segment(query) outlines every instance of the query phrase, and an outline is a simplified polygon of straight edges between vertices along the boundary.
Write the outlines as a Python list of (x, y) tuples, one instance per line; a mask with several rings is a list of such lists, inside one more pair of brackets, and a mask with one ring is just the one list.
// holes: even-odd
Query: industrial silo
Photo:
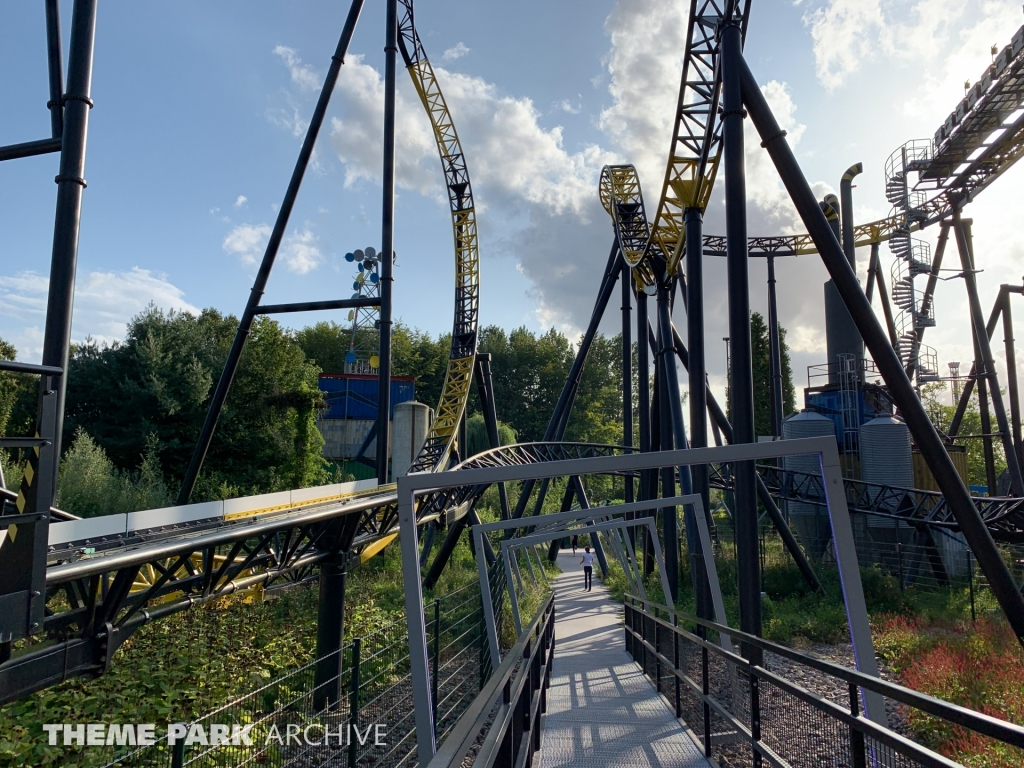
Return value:
[[(862, 480), (869, 485), (912, 489), (914, 480), (911, 435), (904, 420), (885, 414), (864, 423), (860, 429), (860, 453)], [(876, 562), (894, 572), (898, 571), (900, 554), (897, 550), (897, 538), (904, 547), (904, 553), (911, 552), (917, 555), (914, 543), (914, 529), (907, 525), (899, 525), (895, 518), (872, 514), (866, 516), (867, 533), (871, 543), (862, 540), (862, 528), (854, 526), (858, 541), (858, 551), (866, 562)], [(879, 513), (897, 514), (898, 493), (877, 505)], [(880, 489), (870, 488), (869, 492), (876, 497)]]
[[(796, 501), (786, 501), (790, 523), (803, 544), (806, 551), (812, 559), (817, 560), (823, 555), (831, 538), (831, 529), (827, 508), (818, 504)], [(804, 410), (787, 418), (783, 424), (783, 438), (791, 439), (827, 436), (835, 437), (835, 423), (830, 419), (812, 410)], [(817, 454), (784, 457), (784, 470), (795, 473), (791, 482), (797, 487), (805, 489), (802, 495), (808, 498), (820, 498), (824, 501), (820, 483), (809, 482), (805, 475), (814, 475), (820, 478), (821, 470)]]

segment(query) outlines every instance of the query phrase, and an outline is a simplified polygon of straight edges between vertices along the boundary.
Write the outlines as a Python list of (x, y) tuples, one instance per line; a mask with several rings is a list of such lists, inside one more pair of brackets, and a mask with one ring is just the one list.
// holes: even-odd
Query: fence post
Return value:
[(750, 715), (752, 746), (752, 764), (754, 768), (759, 768), (762, 764), (761, 754), (757, 748), (761, 737), (759, 695), (759, 681), (755, 673), (753, 665), (748, 666), (748, 673), (750, 689)]
[(710, 692), (710, 686), (709, 653), (706, 641), (701, 644), (702, 658), (702, 677), (704, 740), (705, 748), (705, 756), (710, 758), (712, 754), (711, 729), (711, 708), (708, 699)]
[(972, 624), (976, 621), (975, 589), (974, 584), (974, 560), (972, 555), (972, 551), (968, 549), (967, 553), (968, 563), (969, 585), (970, 604), (971, 610)]
[(904, 589), (904, 574), (903, 551), (901, 537), (901, 523), (899, 517), (896, 520), (896, 544), (898, 563), (899, 585), (901, 593)]
[(434, 725), (435, 741), (437, 737), (438, 680), (439, 663), (440, 621), (440, 599), (435, 599), (434, 604), (434, 628), (431, 679), (431, 685), (432, 717)]
[[(851, 724), (849, 727), (849, 732), (851, 759), (853, 768), (866, 768), (865, 741), (864, 734)], [(854, 684), (850, 682), (849, 689), (850, 712), (853, 717), (859, 717), (860, 713), (860, 703), (858, 687)]]
[[(361, 637), (353, 639), (350, 678), (350, 712), (349, 723), (351, 728), (358, 727), (359, 706)], [(357, 761), (357, 740), (353, 740), (349, 736), (348, 764), (349, 768), (355, 768)]]
[(184, 764), (185, 743), (183, 739), (179, 738), (173, 745), (171, 763), (171, 768), (183, 768)]

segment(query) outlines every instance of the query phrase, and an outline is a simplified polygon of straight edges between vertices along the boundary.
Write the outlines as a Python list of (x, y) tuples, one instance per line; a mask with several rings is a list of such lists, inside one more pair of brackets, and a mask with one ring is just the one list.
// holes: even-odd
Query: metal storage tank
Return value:
[[(802, 502), (788, 501), (787, 506), (790, 521), (809, 556), (816, 560), (823, 555), (831, 538), (831, 527), (826, 507)], [(804, 410), (787, 418), (783, 424), (783, 438), (788, 439), (828, 436), (835, 438), (835, 423), (830, 419), (812, 410)], [(820, 465), (817, 455), (784, 457), (784, 468), (789, 471), (812, 474), (820, 476)]]
[(405, 475), (424, 444), (433, 417), (432, 409), (422, 403), (414, 401), (405, 401), (394, 406), (392, 469), (395, 478)]
[[(902, 419), (886, 415), (871, 420), (860, 426), (860, 454), (862, 479), (865, 483), (905, 488), (912, 488), (914, 484), (912, 445), (909, 429)], [(868, 514), (868, 528), (894, 528), (896, 520)], [(887, 510), (893, 514), (897, 510)]]

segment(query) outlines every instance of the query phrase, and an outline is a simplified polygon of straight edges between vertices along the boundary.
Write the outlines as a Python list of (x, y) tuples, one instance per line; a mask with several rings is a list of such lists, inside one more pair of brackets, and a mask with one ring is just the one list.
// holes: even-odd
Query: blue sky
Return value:
[[(128, 319), (148, 304), (188, 310), (210, 306), (236, 315), (242, 308), (347, 10), (347, 2), (194, 0), (135, 3), (109, 0), (100, 4), (87, 162), (74, 337), (119, 338)], [(589, 316), (612, 233), (596, 196), (600, 167), (609, 162), (636, 163), (652, 210), (660, 188), (678, 86), (688, 3), (657, 0), (476, 1), (423, 0), (417, 6), (417, 24), (464, 142), (479, 209), (483, 281), (481, 323), (580, 332)], [(856, 193), (858, 222), (887, 215), (882, 167), (886, 157), (906, 140), (930, 136), (989, 60), (990, 45), (1005, 45), (1024, 20), (1018, 1), (803, 0), (797, 3), (754, 0), (746, 55), (818, 192), (831, 191), (849, 164), (865, 162)], [(344, 252), (379, 243), (383, 1), (368, 0), (266, 297), (269, 302), (347, 296), (352, 276)], [(437, 155), (408, 77), (400, 67), (396, 314), (407, 324), (435, 333), (450, 329), (453, 267), (451, 235)], [(55, 193), (56, 155), (0, 163), (0, 336), (15, 342), (25, 360), (39, 359)], [(48, 129), (43, 11), (37, 2), (5, 6), (0, 31), (0, 142), (44, 138)], [(989, 307), (1000, 282), (1018, 282), (1024, 272), (1024, 237), (1016, 226), (1024, 176), (1015, 168), (966, 211), (974, 219), (983, 303)], [(781, 319), (789, 330), (798, 387), (806, 365), (824, 361), (821, 285), (826, 274), (815, 256), (779, 264)], [(752, 235), (801, 230), (768, 162), (752, 139), (748, 147), (749, 216)], [(937, 295), (939, 324), (925, 339), (939, 350), (940, 362), (970, 359), (961, 284), (950, 282)], [(716, 387), (724, 382), (724, 263), (708, 265), (709, 364)], [(764, 268), (755, 262), (751, 272), (753, 308), (765, 307)], [(721, 198), (708, 211), (707, 232), (724, 230)], [(64, 37), (70, 29), (70, 2), (64, 0)]]

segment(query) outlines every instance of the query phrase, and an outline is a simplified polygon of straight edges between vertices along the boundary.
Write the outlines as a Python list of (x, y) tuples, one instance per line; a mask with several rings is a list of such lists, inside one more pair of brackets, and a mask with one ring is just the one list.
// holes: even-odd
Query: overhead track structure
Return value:
[(399, 0), (402, 11), (399, 27), (398, 43), (413, 84), (428, 115), (442, 163), (451, 214), (455, 249), (455, 312), (449, 360), (441, 396), (431, 428), (420, 453), (408, 472), (432, 471), (443, 469), (454, 441), (468, 400), (477, 346), (480, 280), (478, 236), (472, 187), (462, 148), (449, 110), (414, 24), (413, 0)]

